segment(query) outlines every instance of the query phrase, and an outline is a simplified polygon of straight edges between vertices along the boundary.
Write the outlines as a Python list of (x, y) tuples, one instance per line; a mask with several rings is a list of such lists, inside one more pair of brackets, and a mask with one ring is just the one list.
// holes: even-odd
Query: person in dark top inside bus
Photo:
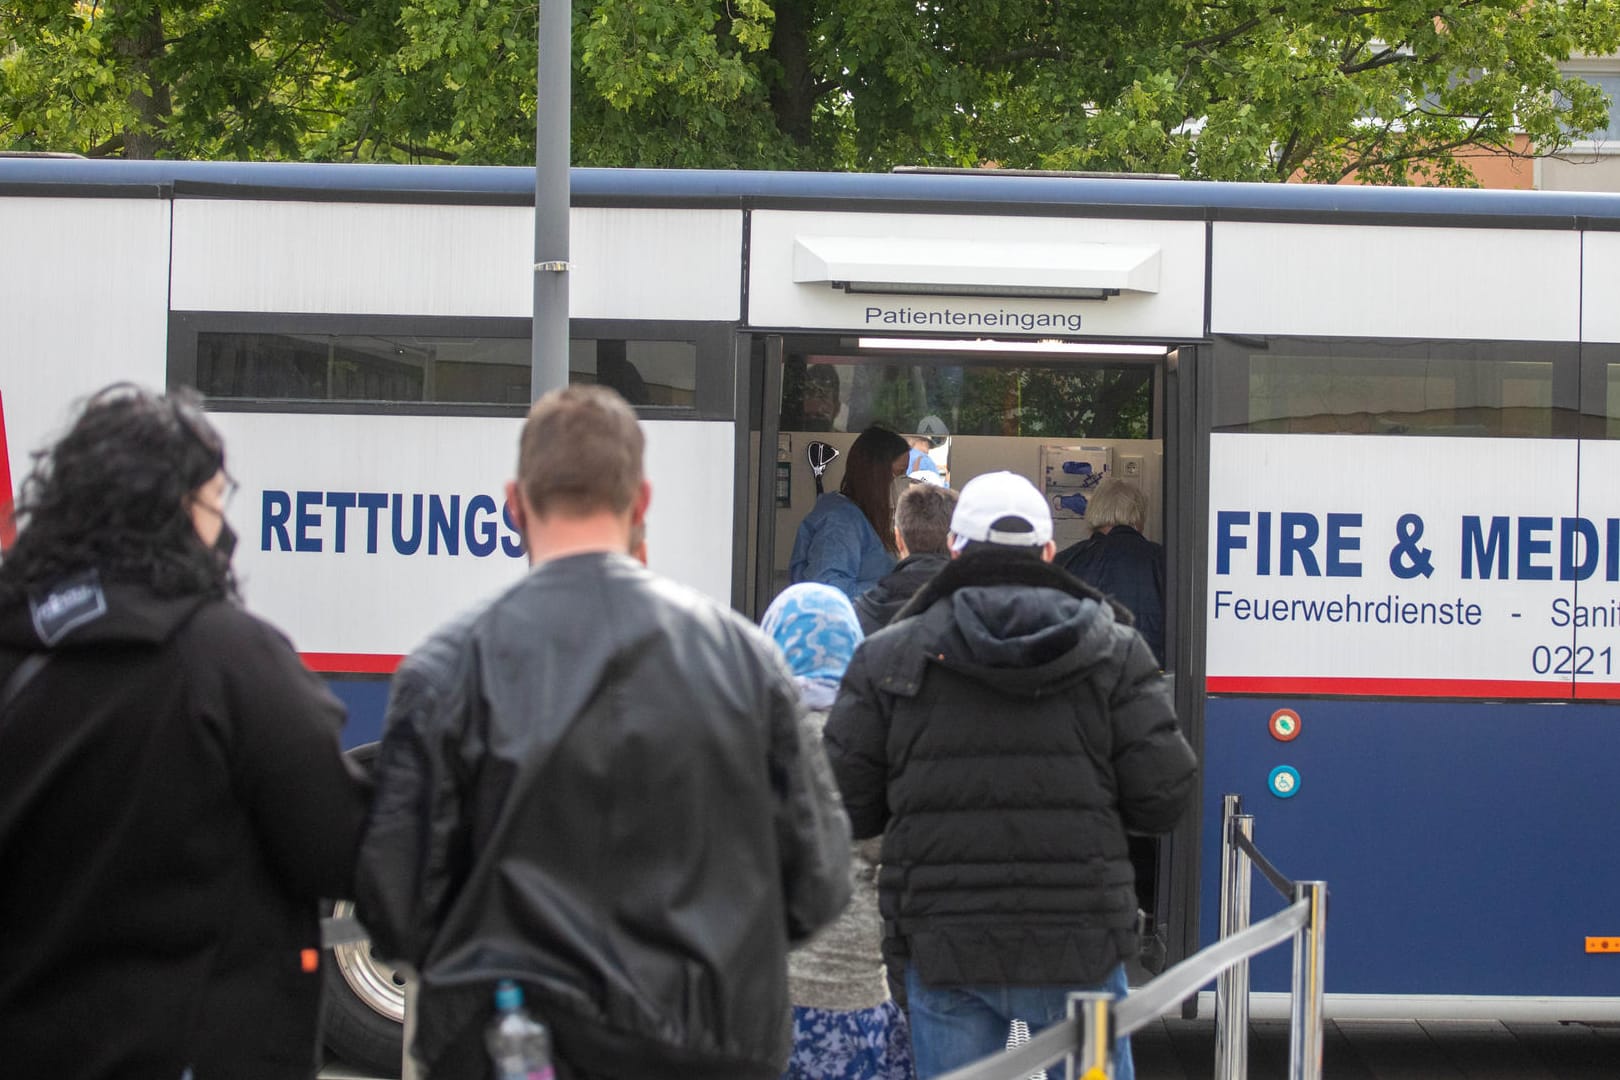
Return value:
[(849, 450), (840, 490), (821, 495), (798, 529), (789, 563), (789, 584), (814, 581), (839, 588), (852, 600), (868, 590), (894, 567), (897, 553), (893, 533), (892, 489), (895, 478), (903, 475), (911, 447), (900, 435), (880, 427), (869, 427), (859, 435)]
[(339, 752), (344, 709), (278, 632), (240, 607), (229, 562), (233, 535), (223, 513), (228, 486), (222, 441), (199, 408), (184, 397), (161, 397), (125, 384), (94, 395), (65, 436), (39, 459), (17, 502), (20, 533), (0, 564), (0, 1073), (15, 1077), (308, 1079), (315, 1074), (320, 990), (319, 898), (348, 897), (368, 798), (366, 784)]
[(951, 515), (958, 497), (952, 490), (926, 483), (916, 483), (904, 492), (896, 503), (894, 534), (900, 560), (893, 570), (855, 600), (854, 605), (863, 633), (868, 635), (887, 625), (911, 597), (949, 562), (948, 539)]
[(1164, 621), (1165, 555), (1163, 546), (1141, 535), (1148, 509), (1145, 494), (1132, 483), (1113, 477), (1103, 480), (1086, 505), (1085, 520), (1094, 532), (1091, 537), (1061, 551), (1056, 558), (1056, 564), (1120, 603), (1131, 613), (1136, 629), (1145, 639), (1162, 669), (1165, 661)]

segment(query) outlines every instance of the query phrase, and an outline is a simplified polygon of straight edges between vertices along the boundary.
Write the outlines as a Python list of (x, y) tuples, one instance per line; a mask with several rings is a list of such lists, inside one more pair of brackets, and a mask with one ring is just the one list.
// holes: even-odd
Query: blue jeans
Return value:
[[(1072, 990), (1101, 989), (1122, 997), (1129, 991), (1124, 965), (1118, 965), (1098, 987), (931, 987), (921, 982), (914, 967), (907, 967), (906, 982), (914, 1061), (918, 1080), (928, 1080), (1006, 1048), (1012, 1020), (1023, 1019), (1033, 1036), (1067, 1015), (1067, 994)], [(1114, 1080), (1135, 1080), (1128, 1037), (1115, 1042)], [(1048, 1071), (1050, 1080), (1061, 1080), (1063, 1073), (1061, 1065)]]

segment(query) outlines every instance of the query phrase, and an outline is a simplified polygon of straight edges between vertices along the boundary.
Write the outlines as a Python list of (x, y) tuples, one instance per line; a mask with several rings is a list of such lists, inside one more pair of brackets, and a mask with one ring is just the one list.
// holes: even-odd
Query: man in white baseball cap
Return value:
[[(1127, 991), (1124, 960), (1137, 954), (1137, 903), (1126, 832), (1169, 832), (1195, 795), (1197, 760), (1178, 730), (1166, 678), (1122, 607), (1053, 564), (1051, 508), (1027, 478), (1006, 471), (978, 476), (964, 486), (950, 522), (951, 559), (894, 618), (857, 648), (825, 730), (826, 747), (857, 839), (883, 835), (880, 895), (889, 929), (883, 955), (907, 994), (917, 1076), (927, 1080), (1003, 1049), (1013, 1019), (1025, 1020), (1032, 1034), (1063, 1018), (1070, 990)], [(1113, 1077), (1134, 1080), (1128, 1039), (1116, 1041)]]
[(1001, 471), (977, 476), (962, 489), (951, 523), (951, 551), (959, 553), (975, 543), (996, 545), (1012, 548), (1039, 548), (1044, 561), (1050, 562), (1055, 552), (1051, 511), (1045, 500), (1028, 479), (1016, 473)]

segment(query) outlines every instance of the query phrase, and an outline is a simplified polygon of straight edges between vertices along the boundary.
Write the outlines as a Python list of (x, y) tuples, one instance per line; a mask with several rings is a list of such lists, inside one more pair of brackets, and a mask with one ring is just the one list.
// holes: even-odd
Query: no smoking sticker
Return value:
[(1286, 742), (1291, 741), (1298, 736), (1301, 726), (1300, 716), (1293, 709), (1279, 709), (1271, 715), (1269, 723), (1270, 734), (1277, 740)]

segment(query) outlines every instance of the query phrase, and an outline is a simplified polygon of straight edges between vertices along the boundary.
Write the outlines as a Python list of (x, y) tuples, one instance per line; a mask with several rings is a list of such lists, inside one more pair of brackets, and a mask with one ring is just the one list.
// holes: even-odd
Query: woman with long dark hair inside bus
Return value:
[(79, 1077), (310, 1078), (316, 1069), (320, 897), (347, 897), (367, 799), (365, 784), (346, 765), (337, 742), (344, 711), (278, 632), (240, 608), (229, 561), (234, 536), (224, 516), (229, 480), (220, 437), (192, 401), (120, 385), (92, 396), (66, 435), (37, 459), (16, 500), (19, 534), (0, 560), (0, 1059), (6, 1075)]
[(898, 556), (893, 527), (892, 481), (903, 474), (912, 448), (900, 435), (879, 427), (869, 427), (858, 436), (846, 456), (845, 472), (839, 491), (822, 495), (801, 524), (796, 536), (789, 564), (789, 583), (816, 582), (837, 587), (852, 599), (866, 591), (893, 568)]

